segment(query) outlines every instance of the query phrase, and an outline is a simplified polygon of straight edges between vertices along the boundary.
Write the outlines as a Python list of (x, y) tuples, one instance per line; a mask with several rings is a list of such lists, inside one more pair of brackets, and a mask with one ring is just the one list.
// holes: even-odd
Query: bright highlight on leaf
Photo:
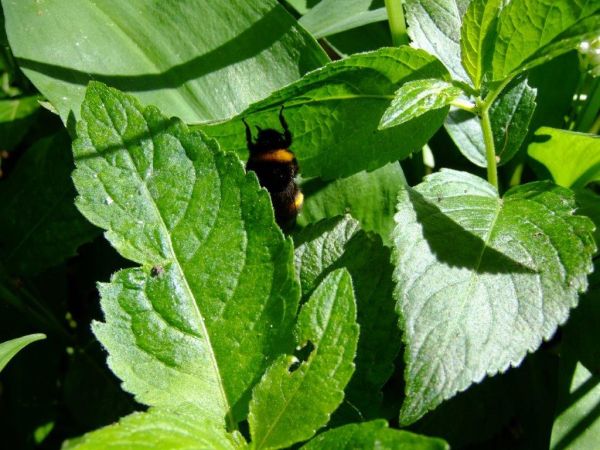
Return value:
[(437, 79), (426, 79), (424, 80), (418, 80), (405, 83), (396, 93), (392, 102), (381, 118), (378, 128), (383, 129), (399, 125), (422, 115), (429, 111), (447, 107), (463, 93), (461, 89), (452, 85), (451, 83)]
[(292, 246), (275, 224), (268, 194), (260, 190), (254, 174), (247, 175), (235, 156), (222, 153), (201, 134), (189, 132), (179, 120), (166, 118), (153, 107), (144, 108), (132, 97), (98, 83), (91, 83), (82, 108), (74, 149), (76, 168), (73, 177), (78, 193), (77, 206), (90, 221), (107, 230), (106, 237), (121, 254), (142, 265), (115, 273), (110, 283), (100, 285), (105, 322), (94, 324), (94, 332), (108, 351), (110, 368), (123, 380), (123, 387), (146, 405), (169, 407), (190, 402), (206, 416), (221, 422), (225, 416), (231, 425), (244, 418), (252, 388), (275, 357), (288, 349), (296, 314), (299, 290), (294, 272)]
[(588, 218), (572, 215), (575, 208), (573, 193), (563, 188), (542, 182), (518, 186), (500, 198), (490, 185), (478, 177), (462, 172), (446, 170), (428, 177), (425, 182), (400, 194), (398, 207), (394, 254), (397, 308), (400, 314), (406, 347), (405, 360), (406, 399), (400, 414), (401, 422), (408, 425), (447, 399), (485, 377), (518, 365), (527, 353), (536, 350), (544, 339), (549, 339), (577, 303), (579, 293), (587, 288), (587, 274), (592, 270), (591, 257), (595, 249), (592, 236), (593, 226)]
[(547, 167), (556, 183), (562, 186), (576, 188), (582, 188), (591, 181), (600, 181), (600, 137), (593, 135), (543, 127), (536, 132), (536, 138), (529, 147), (528, 152), (531, 157)]
[(330, 415), (343, 400), (343, 391), (354, 370), (354, 359), (358, 337), (358, 327), (356, 323), (356, 309), (351, 278), (344, 268), (328, 274), (313, 293), (300, 312), (294, 332), (297, 356), (282, 356), (268, 369), (258, 385), (254, 388), (249, 417), (253, 448), (283, 448), (312, 437), (316, 431), (327, 423)]

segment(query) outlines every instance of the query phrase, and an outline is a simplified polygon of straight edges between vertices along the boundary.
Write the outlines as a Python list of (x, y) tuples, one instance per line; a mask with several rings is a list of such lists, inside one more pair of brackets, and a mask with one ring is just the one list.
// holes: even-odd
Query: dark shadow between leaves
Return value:
[(426, 199), (419, 192), (409, 188), (408, 193), (419, 223), (422, 227), (424, 237), (432, 251), (440, 262), (457, 267), (463, 267), (479, 273), (536, 273), (536, 271), (490, 247), (479, 237), (468, 231), (444, 214), (442, 210)]
[(253, 57), (270, 47), (291, 29), (294, 20), (281, 20), (281, 11), (277, 5), (246, 30), (213, 50), (209, 51), (186, 62), (172, 67), (163, 72), (154, 74), (126, 75), (111, 75), (96, 73), (91, 73), (71, 68), (23, 58), (16, 59), (22, 69), (29, 69), (43, 74), (52, 78), (79, 85), (86, 85), (92, 80), (99, 81), (123, 91), (132, 92), (141, 92), (162, 89), (177, 88), (189, 81)]

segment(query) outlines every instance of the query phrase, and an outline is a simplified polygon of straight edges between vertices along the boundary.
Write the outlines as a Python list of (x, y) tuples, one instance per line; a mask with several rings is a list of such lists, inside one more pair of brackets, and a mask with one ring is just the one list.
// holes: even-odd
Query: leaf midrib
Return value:
[[(207, 328), (206, 328), (203, 317), (199, 309), (197, 302), (182, 266), (174, 249), (170, 233), (159, 208), (151, 194), (145, 182), (138, 171), (137, 167), (132, 158), (128, 148), (123, 140), (116, 127), (112, 117), (103, 101), (102, 105), (111, 123), (113, 130), (118, 137), (123, 148), (133, 169), (135, 169), (130, 172), (134, 173), (139, 183), (143, 188), (145, 195), (155, 211), (167, 240), (169, 250), (173, 258), (173, 262), (177, 268), (184, 283), (184, 287), (189, 296), (193, 301), (194, 309), (203, 334), (207, 342), (207, 348), (210, 349), (209, 354), (213, 367), (219, 381), (218, 386), (223, 400), (223, 404), (226, 408), (226, 416), (230, 424), (234, 426), (234, 422), (228, 398), (223, 387), (222, 378)], [(155, 143), (154, 134), (145, 118), (144, 113), (137, 108), (144, 120), (152, 145), (152, 152), (155, 153)], [(170, 135), (182, 145), (183, 145), (177, 136)], [(110, 164), (103, 154), (96, 152), (102, 157)], [(124, 111), (126, 109), (120, 100), (118, 100)]]

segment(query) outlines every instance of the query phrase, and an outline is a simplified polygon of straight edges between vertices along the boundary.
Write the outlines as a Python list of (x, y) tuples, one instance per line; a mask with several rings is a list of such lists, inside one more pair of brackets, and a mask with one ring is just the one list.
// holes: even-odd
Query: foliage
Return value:
[[(600, 427), (597, 404), (600, 363), (596, 332), (600, 286), (597, 246), (600, 235), (600, 86), (595, 56), (600, 26), (599, 0), (421, 0), (381, 1), (283, 0), (99, 1), (78, 3), (1, 0), (0, 67), (0, 428), (6, 448), (41, 449), (243, 448), (372, 449), (592, 449)], [(281, 111), (292, 133), (305, 205), (288, 235), (277, 226), (268, 193), (244, 166), (248, 153), (244, 126), (279, 129)]]

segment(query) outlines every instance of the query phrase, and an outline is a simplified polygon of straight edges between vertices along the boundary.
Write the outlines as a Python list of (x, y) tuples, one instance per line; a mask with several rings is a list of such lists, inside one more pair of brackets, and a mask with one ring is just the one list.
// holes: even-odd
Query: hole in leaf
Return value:
[(298, 346), (295, 351), (293, 357), (294, 355), (294, 360), (290, 366), (289, 365), (288, 371), (291, 373), (297, 370), (303, 362), (306, 362), (315, 348), (314, 344), (309, 340), (302, 346), (303, 347)]

